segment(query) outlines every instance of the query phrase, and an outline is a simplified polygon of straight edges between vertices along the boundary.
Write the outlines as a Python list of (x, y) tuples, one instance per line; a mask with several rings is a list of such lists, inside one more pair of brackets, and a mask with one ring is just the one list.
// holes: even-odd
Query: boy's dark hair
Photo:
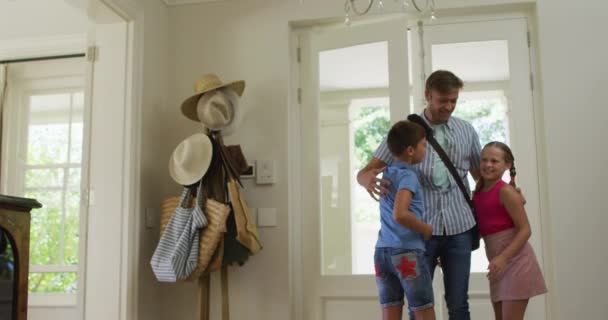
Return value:
[(389, 131), (387, 138), (387, 145), (392, 155), (396, 157), (401, 155), (406, 148), (411, 147), (415, 148), (420, 141), (426, 136), (424, 128), (418, 124), (407, 120), (403, 120), (394, 124)]
[(461, 89), (463, 86), (463, 81), (450, 71), (444, 70), (435, 71), (427, 78), (425, 87), (426, 91), (435, 90), (442, 94), (448, 94), (456, 89)]

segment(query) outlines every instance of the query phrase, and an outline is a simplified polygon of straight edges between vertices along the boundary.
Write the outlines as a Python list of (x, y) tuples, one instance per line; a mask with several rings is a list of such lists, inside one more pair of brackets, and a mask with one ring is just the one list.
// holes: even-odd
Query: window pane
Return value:
[(59, 273), (30, 273), (28, 285), (29, 287), (29, 292), (34, 293), (75, 293), (77, 286), (77, 275), (73, 272), (63, 272)]
[(432, 66), (433, 70), (443, 69), (452, 71), (466, 82), (502, 81), (510, 79), (508, 48), (508, 42), (505, 40), (493, 40), (491, 41), (468, 42), (458, 43), (436, 44), (432, 45)]
[(31, 216), (30, 249), (30, 264), (34, 265), (55, 264), (60, 264), (60, 244), (62, 228), (61, 227), (61, 220), (63, 203), (62, 200), (63, 192), (59, 191), (41, 191), (39, 192), (27, 192), (26, 197), (36, 198), (43, 206), (41, 209), (33, 210)]
[(60, 168), (54, 168), (52, 169), (30, 169), (26, 170), (25, 177), (25, 188), (57, 187), (63, 187), (64, 169)]
[(508, 122), (506, 100), (503, 91), (487, 91), (483, 92), (463, 92), (459, 98), (457, 107), (454, 112), (454, 116), (464, 119), (471, 123), (477, 132), (482, 146), (491, 141), (500, 141), (508, 144)]
[(78, 261), (79, 227), (80, 201), (80, 192), (77, 190), (72, 190), (67, 193), (66, 201), (67, 199), (66, 209), (65, 224), (64, 228), (65, 232), (64, 246), (64, 261), (61, 263), (68, 265), (76, 265)]
[(65, 163), (67, 159), (68, 141), (68, 133), (69, 127), (67, 123), (63, 124), (31, 125), (29, 128), (27, 164), (32, 165), (47, 165), (61, 163)]
[(34, 95), (30, 96), (30, 123), (48, 123), (67, 122), (69, 114), (71, 102), (69, 93), (62, 93), (58, 94), (48, 94)]
[[(351, 105), (352, 119), (352, 130), (354, 138), (352, 147), (355, 153), (355, 164), (350, 175), (356, 180), (357, 172), (371, 160), (375, 151), (390, 128), (389, 98), (378, 98), (376, 99), (363, 99), (353, 100)], [(372, 199), (365, 189), (359, 186), (355, 180), (352, 191), (353, 195), (353, 228), (354, 232), (353, 243), (353, 274), (371, 274), (374, 269), (373, 254), (380, 227), (380, 214), (378, 202)]]
[(79, 189), (81, 185), (81, 168), (72, 168), (68, 170), (68, 187), (73, 188), (77, 188)]
[[(72, 99), (73, 109), (76, 110), (83, 110), (84, 106), (84, 93), (82, 92), (78, 92), (73, 94), (72, 95)], [(82, 119), (82, 117), (78, 118), (81, 119)]]
[[(468, 121), (473, 125), (479, 135), (481, 146), (492, 140), (508, 142), (509, 131), (508, 112), (508, 107), (503, 85), (504, 81), (510, 80), (508, 45), (507, 41), (503, 40), (454, 43), (448, 43), (432, 45), (432, 70), (446, 69), (455, 73), (465, 82), (464, 90), (471, 90), (461, 92), (456, 108), (453, 115)], [(487, 272), (488, 263), (482, 243), (481, 248), (472, 253), (471, 272)], [(469, 174), (468, 181), (470, 186), (474, 187), (475, 183)]]
[[(462, 92), (459, 99), (457, 107), (454, 112), (454, 116), (464, 119), (472, 124), (479, 136), (481, 147), (491, 141), (499, 141), (508, 143), (508, 118), (506, 100), (502, 91), (484, 91), (480, 92)], [(480, 249), (472, 252), (471, 272), (487, 272), (487, 268), (488, 262), (483, 247), (486, 245), (482, 241)], [(474, 188), (475, 184), (474, 179), (468, 174), (469, 185)], [(504, 174), (509, 175), (508, 171)]]
[(375, 243), (379, 228), (379, 211), (377, 203), (356, 183), (356, 172), (368, 161), (390, 126), (388, 90), (388, 42), (377, 42), (319, 52), (320, 76), (319, 80), (321, 96), (319, 110), (319, 119), (320, 207), (322, 275), (370, 274), (374, 272), (373, 257)]
[[(83, 153), (84, 93), (67, 87), (62, 93), (38, 93), (31, 95), (27, 101), (27, 134), (23, 135), (25, 140), (20, 142), (26, 149), (26, 170), (20, 174), (24, 176), (23, 196), (35, 198), (43, 204), (43, 208), (32, 211), (30, 239), (30, 264), (37, 266), (34, 272), (30, 274), (29, 292), (40, 293), (70, 293), (76, 291), (76, 273), (74, 267), (78, 264), (80, 219), (80, 207), (81, 167)], [(59, 269), (45, 269), (49, 266), (71, 266), (69, 270)]]
[(70, 152), (70, 163), (78, 164), (82, 162), (83, 137), (83, 125), (81, 121), (77, 123), (72, 123), (71, 131)]

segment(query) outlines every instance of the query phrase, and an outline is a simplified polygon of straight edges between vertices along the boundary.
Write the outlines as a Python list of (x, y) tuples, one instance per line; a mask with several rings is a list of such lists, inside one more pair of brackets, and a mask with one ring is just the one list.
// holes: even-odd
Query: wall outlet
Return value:
[(146, 208), (145, 213), (145, 227), (149, 229), (157, 227), (159, 224), (160, 211), (158, 209), (154, 208)]
[(276, 182), (275, 165), (275, 160), (256, 160), (256, 184), (272, 184)]

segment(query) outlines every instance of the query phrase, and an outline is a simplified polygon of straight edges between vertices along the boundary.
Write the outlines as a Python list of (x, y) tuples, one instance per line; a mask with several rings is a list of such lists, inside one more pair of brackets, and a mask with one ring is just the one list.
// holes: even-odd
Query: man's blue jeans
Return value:
[[(434, 236), (426, 244), (426, 262), (433, 278), (437, 264), (437, 258), (440, 258), (444, 278), (445, 298), (449, 315), (449, 320), (470, 320), (468, 300), (468, 290), (470, 270), (472, 241), (473, 241), (472, 230), (460, 234), (448, 236)], [(413, 320), (414, 316), (411, 312), (409, 317)]]

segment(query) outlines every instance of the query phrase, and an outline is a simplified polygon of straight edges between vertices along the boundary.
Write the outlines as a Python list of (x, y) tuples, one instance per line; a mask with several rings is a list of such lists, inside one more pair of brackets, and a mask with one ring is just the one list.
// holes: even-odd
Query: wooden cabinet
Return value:
[(33, 199), (20, 198), (0, 195), (0, 319), (21, 320), (27, 320), (28, 296), (29, 248), (30, 226), (30, 211), (34, 208), (40, 208), (42, 205)]

